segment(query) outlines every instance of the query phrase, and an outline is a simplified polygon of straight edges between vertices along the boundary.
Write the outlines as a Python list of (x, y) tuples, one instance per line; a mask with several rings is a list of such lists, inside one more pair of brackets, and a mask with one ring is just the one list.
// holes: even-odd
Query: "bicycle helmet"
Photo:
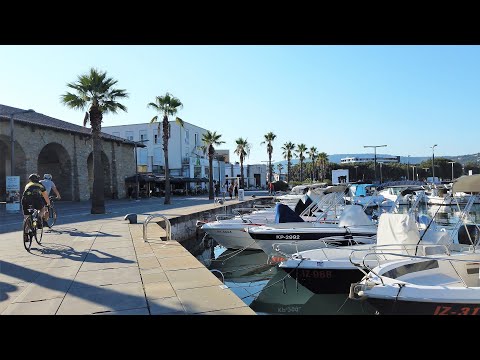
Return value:
[(35, 173), (34, 173), (30, 175), (29, 175), (28, 179), (33, 182), (34, 182), (38, 183), (40, 179), (39, 175)]
[(49, 180), (53, 179), (52, 178), (52, 175), (50, 174), (44, 174), (44, 179)]

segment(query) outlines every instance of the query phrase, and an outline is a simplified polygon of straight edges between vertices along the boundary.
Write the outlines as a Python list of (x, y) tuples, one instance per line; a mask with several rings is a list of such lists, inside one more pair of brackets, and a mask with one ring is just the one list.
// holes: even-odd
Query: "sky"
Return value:
[(118, 81), (116, 87), (127, 91), (129, 98), (121, 100), (129, 111), (105, 115), (102, 126), (143, 123), (149, 122), (156, 113), (146, 105), (168, 92), (184, 103), (177, 115), (185, 121), (218, 133), (225, 142), (218, 149), (229, 149), (231, 161), (240, 161), (234, 153), (236, 139), (243, 136), (251, 145), (251, 151), (245, 162), (249, 165), (268, 161), (266, 146), (261, 144), (266, 133), (273, 132), (276, 136), (272, 161), (284, 161), (281, 148), (286, 142), (301, 143), (328, 154), (368, 154), (374, 151), (363, 146), (388, 145), (377, 149), (377, 153), (405, 156), (431, 156), (434, 144), (436, 157), (472, 154), (480, 152), (480, 46), (449, 45), (442, 46), (364, 45), (227, 45), (0, 45), (0, 104), (27, 109), (82, 126), (85, 112), (71, 109), (61, 103), (60, 96), (69, 90), (66, 85), (94, 67)]

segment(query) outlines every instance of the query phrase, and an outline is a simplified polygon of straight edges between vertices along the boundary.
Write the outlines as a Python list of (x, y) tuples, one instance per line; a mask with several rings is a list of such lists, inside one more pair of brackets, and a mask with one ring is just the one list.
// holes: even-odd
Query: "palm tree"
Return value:
[(272, 167), (271, 160), (273, 151), (273, 147), (272, 143), (276, 137), (276, 135), (272, 132), (270, 132), (264, 135), (264, 139), (266, 139), (260, 144), (267, 144), (267, 151), (269, 158), (269, 162), (268, 160), (269, 166), (269, 185), (272, 181)]
[(209, 165), (209, 199), (212, 200), (214, 199), (213, 178), (213, 159), (215, 154), (215, 150), (214, 145), (219, 145), (225, 142), (219, 140), (221, 136), (220, 134), (216, 134), (216, 131), (212, 132), (208, 131), (202, 135), (202, 141), (205, 145), (200, 146), (204, 154), (208, 153)]
[(313, 182), (315, 175), (314, 177), (315, 169), (315, 162), (318, 155), (316, 146), (315, 148), (313, 145), (308, 152), (307, 152), (309, 156), (312, 161), (312, 180)]
[(328, 155), (324, 152), (322, 152), (317, 155), (317, 158), (320, 164), (321, 170), (321, 177), (323, 181), (325, 177), (325, 169), (328, 162)]
[(278, 165), (277, 163), (277, 169), (279, 172), (279, 180), (281, 180), (281, 173), (284, 167), (280, 162)]
[(116, 113), (120, 110), (127, 112), (127, 108), (116, 100), (122, 98), (128, 98), (127, 90), (114, 88), (118, 81), (106, 76), (106, 73), (91, 67), (89, 73), (78, 76), (77, 82), (67, 83), (68, 87), (75, 90), (76, 94), (68, 92), (61, 96), (61, 102), (72, 109), (83, 110), (89, 109), (84, 118), (84, 127), (89, 120), (91, 126), (93, 155), (93, 183), (91, 214), (101, 214), (105, 213), (104, 191), (104, 168), (101, 157), (103, 149), (101, 139), (101, 125), (103, 118), (103, 114)]
[(287, 160), (287, 183), (290, 181), (291, 167), (292, 152), (294, 151), (295, 146), (296, 145), (291, 142), (286, 142), (282, 148), (284, 150), (283, 153), (284, 158)]
[[(168, 117), (176, 115), (177, 111), (183, 107), (183, 105), (180, 100), (167, 92), (164, 96), (157, 96), (154, 102), (149, 103), (147, 107), (155, 109), (159, 113), (163, 115), (162, 123), (158, 119), (158, 115), (154, 116), (150, 122), (151, 123), (158, 121), (158, 133), (160, 135), (161, 125), (163, 129), (162, 140), (163, 138), (163, 145), (165, 168), (164, 166), (165, 174), (165, 195), (164, 204), (170, 204), (171, 193), (168, 157), (168, 144), (170, 136), (170, 129)], [(184, 124), (183, 120), (176, 116), (175, 120), (182, 128)]]
[(306, 145), (302, 143), (302, 144), (297, 145), (296, 154), (300, 161), (300, 180), (302, 183), (303, 179), (303, 162), (305, 159), (304, 153), (308, 150), (307, 149)]
[(234, 152), (235, 154), (239, 155), (240, 159), (241, 177), (241, 185), (240, 185), (243, 190), (244, 187), (244, 177), (243, 164), (245, 156), (249, 156), (250, 152), (250, 147), (251, 147), (247, 140), (241, 137), (236, 140), (236, 142), (237, 146)]

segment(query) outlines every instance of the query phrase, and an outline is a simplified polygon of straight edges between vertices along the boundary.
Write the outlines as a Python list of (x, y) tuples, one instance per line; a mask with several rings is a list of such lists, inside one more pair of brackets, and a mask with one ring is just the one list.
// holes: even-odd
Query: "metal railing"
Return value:
[(165, 229), (166, 233), (166, 241), (171, 240), (171, 224), (168, 218), (165, 216), (161, 214), (152, 214), (154, 215), (149, 215), (146, 219), (143, 225), (143, 241), (147, 243), (147, 226), (148, 224), (152, 219), (160, 217), (161, 218), (165, 221), (166, 227)]

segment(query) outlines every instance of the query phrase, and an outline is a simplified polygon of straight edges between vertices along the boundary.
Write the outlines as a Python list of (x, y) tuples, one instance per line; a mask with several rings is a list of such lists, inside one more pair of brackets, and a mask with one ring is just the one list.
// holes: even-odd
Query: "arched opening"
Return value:
[[(4, 135), (0, 135), (0, 201), (5, 201), (6, 195), (6, 176), (11, 176), (11, 144), (10, 137)], [(20, 176), (20, 191), (21, 193), (27, 181), (26, 166), (26, 158), (25, 153), (21, 145), (17, 142), (15, 142), (14, 149), (14, 164), (15, 166), (13, 175)]]
[[(112, 193), (110, 163), (108, 158), (102, 150), (102, 165), (104, 172), (104, 198), (112, 198)], [(88, 157), (87, 161), (88, 175), (88, 183), (90, 195), (90, 198), (92, 198), (93, 186), (93, 151)]]
[[(38, 157), (37, 167), (37, 171), (41, 178), (43, 178), (43, 174), (48, 173), (52, 174), (52, 179), (64, 200), (73, 200), (73, 195), (72, 178), (73, 174), (72, 167), (72, 163), (69, 155), (66, 149), (61, 144), (55, 143), (50, 143), (42, 148)], [(55, 195), (52, 191), (49, 195)]]

